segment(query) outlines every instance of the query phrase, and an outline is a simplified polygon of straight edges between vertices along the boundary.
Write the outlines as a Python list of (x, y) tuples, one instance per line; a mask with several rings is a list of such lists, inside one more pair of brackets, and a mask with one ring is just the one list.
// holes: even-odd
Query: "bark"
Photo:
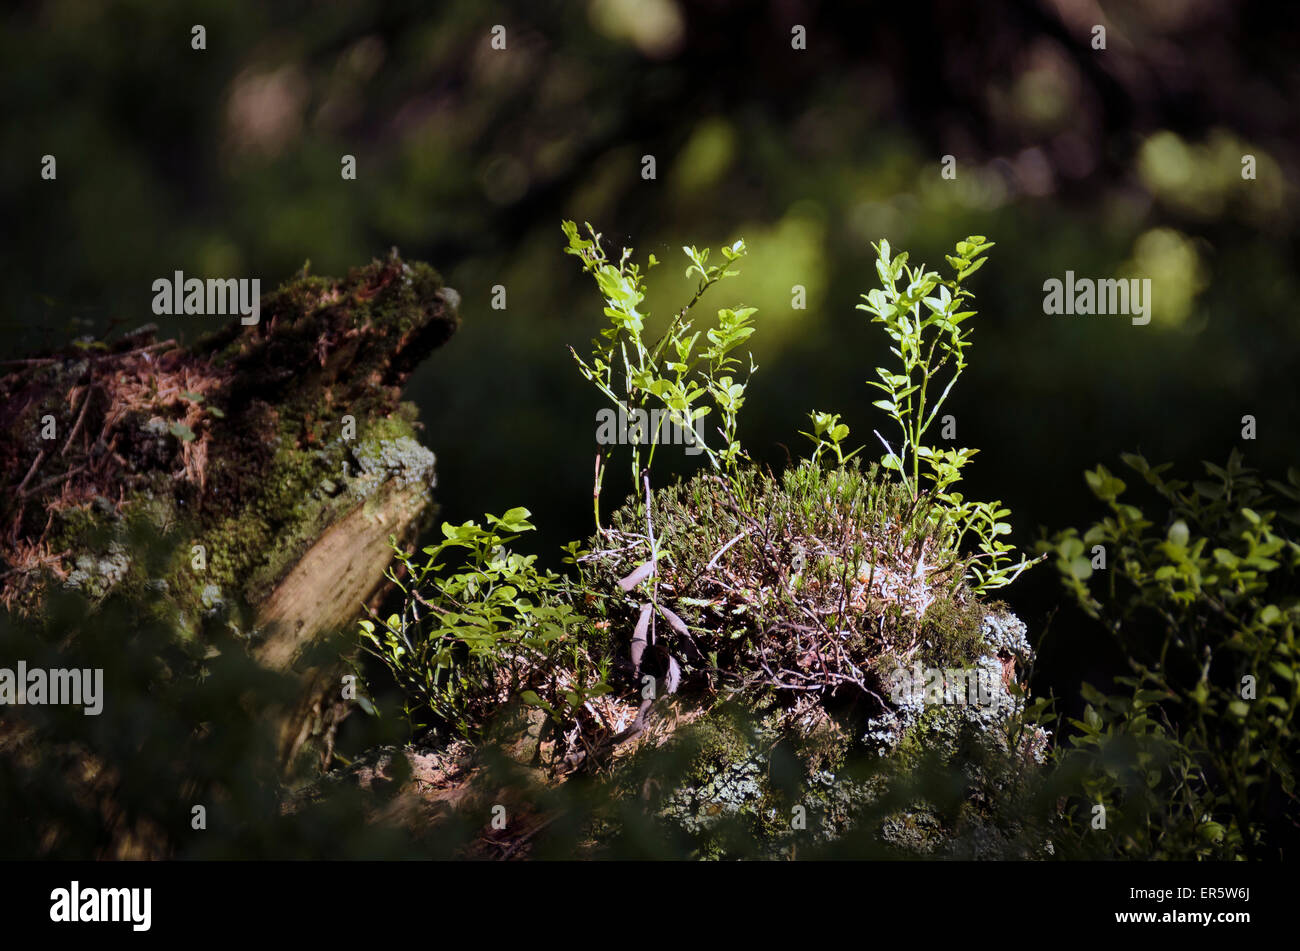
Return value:
[[(300, 700), (276, 725), (286, 766), (314, 738), (327, 762), (334, 728), (350, 706), (342, 700), (338, 652), (316, 650), (383, 589), (391, 535), (409, 541), (432, 514), (433, 455), (417, 441), (416, 408), (401, 400), (402, 388), (417, 363), (451, 336), (458, 325), (457, 296), (428, 265), (403, 262), (395, 253), (337, 279), (301, 275), (263, 298), (258, 325), (233, 323), (187, 347), (145, 328), (111, 343), (79, 340), (59, 351), (0, 366), (0, 601), (19, 614), (39, 617), (45, 596), (55, 587), (77, 588), (95, 603), (116, 592), (163, 604), (183, 635), (198, 634), (215, 615), (246, 633), (253, 655), (269, 669), (294, 671), (302, 681)], [(171, 552), (160, 566), (131, 546), (143, 529)]]

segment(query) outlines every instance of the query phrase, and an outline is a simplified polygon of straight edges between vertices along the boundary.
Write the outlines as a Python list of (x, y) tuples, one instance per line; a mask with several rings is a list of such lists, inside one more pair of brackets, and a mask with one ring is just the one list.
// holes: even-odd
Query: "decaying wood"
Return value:
[[(327, 760), (334, 727), (349, 705), (339, 703), (339, 666), (304, 657), (315, 643), (350, 624), (383, 586), (391, 536), (409, 541), (432, 514), (433, 456), (416, 438), (415, 408), (401, 401), (403, 385), (418, 362), (448, 339), (458, 325), (457, 296), (428, 265), (404, 262), (395, 253), (338, 279), (301, 275), (261, 300), (261, 321), (253, 326), (230, 323), (190, 346), (156, 338), (150, 326), (113, 342), (80, 340), (57, 352), (0, 366), (0, 602), (20, 615), (40, 616), (44, 597), (56, 587), (76, 588), (94, 604), (114, 594), (164, 593), (174, 606), (178, 629), (197, 634), (214, 614), (244, 631), (259, 662), (302, 677), (301, 701), (278, 725), (286, 763), (314, 738)], [(128, 546), (128, 531), (143, 524), (173, 553), (163, 577), (152, 577)], [(223, 318), (193, 317), (218, 328)]]
[[(272, 670), (289, 670), (303, 651), (321, 635), (347, 625), (358, 615), (358, 606), (370, 600), (383, 583), (382, 573), (391, 558), (390, 535), (409, 536), (426, 510), (427, 495), (422, 487), (389, 489), (372, 505), (360, 505), (326, 530), (259, 608), (258, 625), (270, 633), (254, 651), (255, 658)], [(335, 730), (350, 707), (341, 701), (340, 678), (346, 668), (336, 663), (301, 671), (304, 688), (297, 706), (282, 722), (278, 739), (282, 760), (288, 767), (313, 736), (324, 746), (322, 766), (328, 766)]]

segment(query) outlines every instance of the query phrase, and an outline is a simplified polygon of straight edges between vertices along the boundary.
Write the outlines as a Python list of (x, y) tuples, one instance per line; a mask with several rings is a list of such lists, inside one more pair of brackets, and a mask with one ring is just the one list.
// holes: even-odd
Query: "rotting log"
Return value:
[[(382, 586), (383, 570), (391, 559), (390, 534), (409, 540), (428, 509), (428, 496), (423, 486), (385, 488), (370, 504), (360, 504), (327, 529), (259, 606), (258, 625), (266, 634), (253, 653), (262, 664), (273, 670), (292, 670), (300, 657), (324, 634), (347, 626), (358, 614), (358, 605), (371, 601)], [(329, 767), (336, 727), (351, 709), (339, 690), (343, 665), (328, 662), (308, 666), (300, 672), (303, 686), (297, 706), (281, 723), (278, 740), (282, 760), (287, 768), (313, 738), (322, 748), (321, 767)]]
[[(313, 738), (327, 765), (334, 730), (348, 706), (338, 701), (339, 654), (313, 650), (382, 592), (391, 536), (409, 541), (433, 514), (434, 455), (417, 440), (416, 408), (400, 398), (414, 366), (456, 331), (458, 296), (429, 265), (401, 261), (395, 252), (338, 280), (302, 274), (262, 299), (260, 323), (246, 327), (235, 321), (187, 348), (147, 327), (110, 342), (79, 339), (59, 351), (0, 365), (0, 602), (18, 614), (37, 614), (52, 585), (78, 589), (94, 603), (114, 591), (138, 595), (149, 610), (165, 611), (182, 636), (194, 636), (214, 618), (235, 627), (264, 666), (301, 677), (300, 701), (276, 726), (286, 767)], [(142, 529), (164, 540), (171, 553), (163, 571), (149, 569), (130, 547)]]

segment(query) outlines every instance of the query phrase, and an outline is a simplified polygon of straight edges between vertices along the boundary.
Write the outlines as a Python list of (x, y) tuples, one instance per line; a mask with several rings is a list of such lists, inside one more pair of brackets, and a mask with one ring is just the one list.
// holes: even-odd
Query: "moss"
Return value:
[(116, 514), (108, 514), (91, 504), (65, 509), (57, 513), (50, 536), (51, 546), (55, 551), (80, 550), (99, 550), (110, 542), (119, 523)]
[(214, 521), (197, 535), (194, 543), (205, 545), (209, 564), (204, 578), (256, 604), (330, 524), (386, 486), (403, 486), (422, 483), (432, 488), (433, 455), (416, 441), (408, 414), (368, 421), (354, 445), (338, 439), (318, 449), (304, 450), (281, 442), (263, 478), (264, 487), (244, 510)]
[(980, 654), (984, 646), (983, 633), (984, 619), (988, 613), (988, 608), (973, 598), (955, 597), (945, 591), (926, 609), (921, 628), (924, 647), (919, 656), (921, 661), (931, 666), (945, 667), (965, 664)]
[[(91, 393), (82, 432), (102, 434), (92, 452), (73, 445), (43, 461), (76, 474), (116, 469), (111, 482), (73, 486), (73, 497), (97, 494), (104, 500), (60, 505), (47, 531), (43, 509), (49, 493), (27, 500), (20, 538), (42, 539), (48, 551), (67, 553), (62, 568), (76, 586), (98, 597), (119, 586), (156, 600), (164, 588), (182, 618), (196, 619), (220, 606), (203, 590), (215, 586), (226, 609), (259, 602), (329, 524), (393, 486), (432, 485), (433, 455), (418, 444), (415, 406), (400, 402), (400, 387), (417, 361), (447, 338), (458, 324), (454, 297), (433, 268), (393, 257), (354, 270), (344, 280), (302, 275), (263, 297), (261, 323), (247, 328), (234, 321), (188, 350), (159, 351), (147, 334), (84, 352), (75, 347), (0, 381), (11, 406), (20, 408), (0, 448), (0, 468), (12, 488), (30, 468), (45, 470), (36, 456), (41, 415), (54, 414), (61, 434), (77, 431), (75, 393)], [(112, 553), (141, 534), (137, 521), (169, 541), (170, 555), (121, 568)], [(31, 609), (43, 580), (33, 575), (14, 596)], [(191, 570), (192, 545), (206, 549), (206, 570)], [(204, 388), (202, 401), (175, 395), (194, 380)], [(342, 417), (354, 417), (357, 438), (343, 440)], [(184, 422), (194, 435), (188, 447), (171, 424)]]
[[(666, 748), (669, 763), (640, 767), (639, 783), (648, 769), (662, 791), (657, 814), (669, 827), (688, 836), (701, 856), (784, 855), (792, 848), (829, 848), (856, 830), (871, 836), (862, 846), (911, 855), (953, 850), (959, 840), (997, 841), (986, 804), (1013, 782), (991, 765), (1008, 758), (1003, 731), (1019, 704), (1001, 685), (1005, 658), (1030, 656), (1023, 626), (1000, 606), (983, 603), (963, 584), (966, 561), (951, 549), (941, 515), (912, 504), (905, 493), (869, 469), (821, 469), (804, 463), (775, 478), (754, 468), (741, 473), (734, 487), (707, 473), (655, 493), (651, 510), (660, 552), (659, 598), (689, 624), (689, 638), (663, 626), (658, 633), (683, 666), (682, 691), (720, 690), (739, 699), (744, 723), (716, 709), (674, 736)], [(633, 500), (610, 516), (610, 531), (589, 544), (595, 553), (582, 564), (587, 588), (613, 592), (591, 603), (591, 614), (612, 618), (611, 631), (630, 632), (643, 593), (621, 594), (615, 582), (646, 560), (643, 512)], [(917, 703), (894, 706), (882, 674), (910, 665), (980, 671), (983, 684), (998, 684), (991, 707)], [(813, 674), (833, 651), (848, 659), (841, 672), (862, 671), (861, 679), (828, 677), (819, 692), (773, 684), (773, 670), (788, 680)], [(924, 771), (929, 784), (907, 794), (915, 771)], [(803, 808), (807, 827), (791, 829), (794, 807)], [(981, 800), (953, 802), (954, 789)], [(812, 618), (825, 618), (821, 642)]]
[[(734, 485), (707, 473), (658, 491), (651, 504), (660, 553), (659, 595), (692, 629), (689, 638), (665, 632), (687, 678), (697, 675), (748, 690), (774, 685), (791, 705), (816, 685), (846, 703), (853, 692), (867, 706), (884, 690), (883, 674), (901, 662), (946, 666), (968, 663), (983, 651), (982, 623), (986, 610), (963, 582), (965, 562), (951, 547), (951, 534), (940, 514), (912, 502), (904, 489), (875, 470), (851, 466), (829, 469), (805, 461), (775, 478), (755, 467), (740, 472)], [(619, 595), (616, 582), (650, 557), (644, 540), (644, 515), (631, 500), (611, 516), (611, 531), (589, 543), (595, 553), (582, 568), (587, 588), (616, 592), (605, 604), (615, 630), (632, 630), (642, 594)]]
[(917, 720), (903, 732), (894, 749), (894, 754), (900, 762), (911, 765), (920, 761), (923, 757), (936, 751), (951, 752), (955, 745), (960, 719), (958, 712), (953, 708), (935, 705), (928, 706)]
[(661, 817), (701, 841), (701, 848), (716, 855), (720, 847), (712, 835), (734, 824), (752, 834), (761, 833), (764, 823), (769, 819), (771, 794), (756, 743), (729, 711), (719, 711), (708, 715), (680, 732), (673, 740), (669, 753), (683, 756), (686, 764), (683, 775), (673, 783), (660, 808)]
[(649, 777), (666, 790), (659, 801), (656, 815), (674, 834), (685, 835), (699, 857), (720, 859), (743, 857), (781, 858), (834, 841), (854, 827), (855, 818), (875, 800), (882, 788), (879, 782), (856, 775), (849, 764), (850, 737), (832, 721), (800, 737), (791, 735), (777, 707), (759, 705), (749, 709), (727, 707), (713, 711), (679, 731), (664, 748), (637, 754), (642, 763), (634, 781), (644, 787)]
[(932, 811), (918, 805), (912, 809), (899, 811), (888, 816), (881, 822), (879, 831), (881, 839), (885, 844), (902, 855), (910, 857), (932, 855), (944, 845), (948, 832), (939, 819)]
[(745, 763), (752, 752), (750, 741), (733, 718), (725, 714), (714, 714), (703, 719), (687, 729), (680, 740), (693, 750), (688, 778), (702, 784), (712, 782), (720, 772), (725, 772)]
[(810, 773), (833, 772), (844, 764), (846, 756), (853, 744), (853, 739), (848, 730), (837, 720), (828, 716), (815, 725), (812, 730), (805, 735), (798, 735), (795, 742), (795, 754)]

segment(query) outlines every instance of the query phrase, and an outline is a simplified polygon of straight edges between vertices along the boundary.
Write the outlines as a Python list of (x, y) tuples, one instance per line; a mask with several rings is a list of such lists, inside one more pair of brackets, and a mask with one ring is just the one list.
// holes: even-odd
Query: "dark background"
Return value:
[[(998, 243), (972, 286), (979, 296), (972, 363), (950, 400), (960, 444), (979, 448), (967, 492), (1006, 501), (1020, 541), (1097, 516), (1081, 471), (1135, 450), (1192, 474), (1241, 445), (1248, 463), (1275, 474), (1295, 460), (1297, 319), (1296, 238), (1300, 58), (1294, 5), (1210, 0), (859, 3), (594, 0), (590, 2), (180, 3), (12, 3), (0, 31), (4, 139), (0, 159), (2, 357), (151, 321), (152, 281), (159, 276), (260, 277), (265, 291), (310, 262), (313, 273), (340, 273), (392, 248), (435, 265), (462, 294), (463, 330), (419, 371), (409, 386), (437, 456), (443, 517), (457, 522), (524, 504), (540, 528), (536, 550), (556, 564), (559, 544), (589, 534), (596, 395), (577, 374), (565, 345), (583, 346), (602, 324), (599, 298), (562, 248), (561, 217), (591, 221), (609, 240), (666, 262), (651, 274), (652, 310), (661, 319), (690, 295), (680, 245), (748, 242), (742, 276), (710, 293), (706, 306), (757, 305), (756, 373), (740, 434), (754, 458), (777, 467), (801, 447), (809, 409), (839, 411), (874, 458), (873, 367), (889, 361), (884, 335), (853, 307), (876, 282), (870, 242), (883, 238), (936, 267), (957, 239), (980, 232)], [(1043, 316), (1043, 281), (1069, 269), (1081, 277), (1151, 277), (1155, 312), (1145, 328), (1121, 318)], [(1068, 691), (1115, 661), (1058, 619), (1044, 652), (1040, 686)], [(1053, 569), (1044, 564), (1004, 593), (1038, 639), (1059, 596)], [(164, 330), (190, 340), (213, 327), (208, 318), (160, 319)], [(621, 458), (606, 486), (607, 508), (623, 491)], [(1240, 441), (1242, 415), (1258, 418), (1258, 440)], [(57, 157), (58, 180), (40, 180), (41, 155)], [(340, 179), (341, 155), (356, 155), (358, 180)], [(808, 288), (808, 310), (791, 310), (791, 285)], [(1093, 24), (1107, 25), (1107, 50), (1091, 49)], [(1241, 180), (1244, 153), (1257, 157), (1257, 181)], [(190, 49), (194, 23), (207, 27), (207, 50)], [(939, 177), (942, 155), (957, 158), (957, 180)], [(507, 27), (507, 50), (490, 49), (493, 25)], [(807, 27), (807, 50), (790, 49), (793, 25)], [(656, 156), (658, 180), (640, 178), (644, 154)], [(507, 287), (506, 310), (490, 308), (494, 284)]]

